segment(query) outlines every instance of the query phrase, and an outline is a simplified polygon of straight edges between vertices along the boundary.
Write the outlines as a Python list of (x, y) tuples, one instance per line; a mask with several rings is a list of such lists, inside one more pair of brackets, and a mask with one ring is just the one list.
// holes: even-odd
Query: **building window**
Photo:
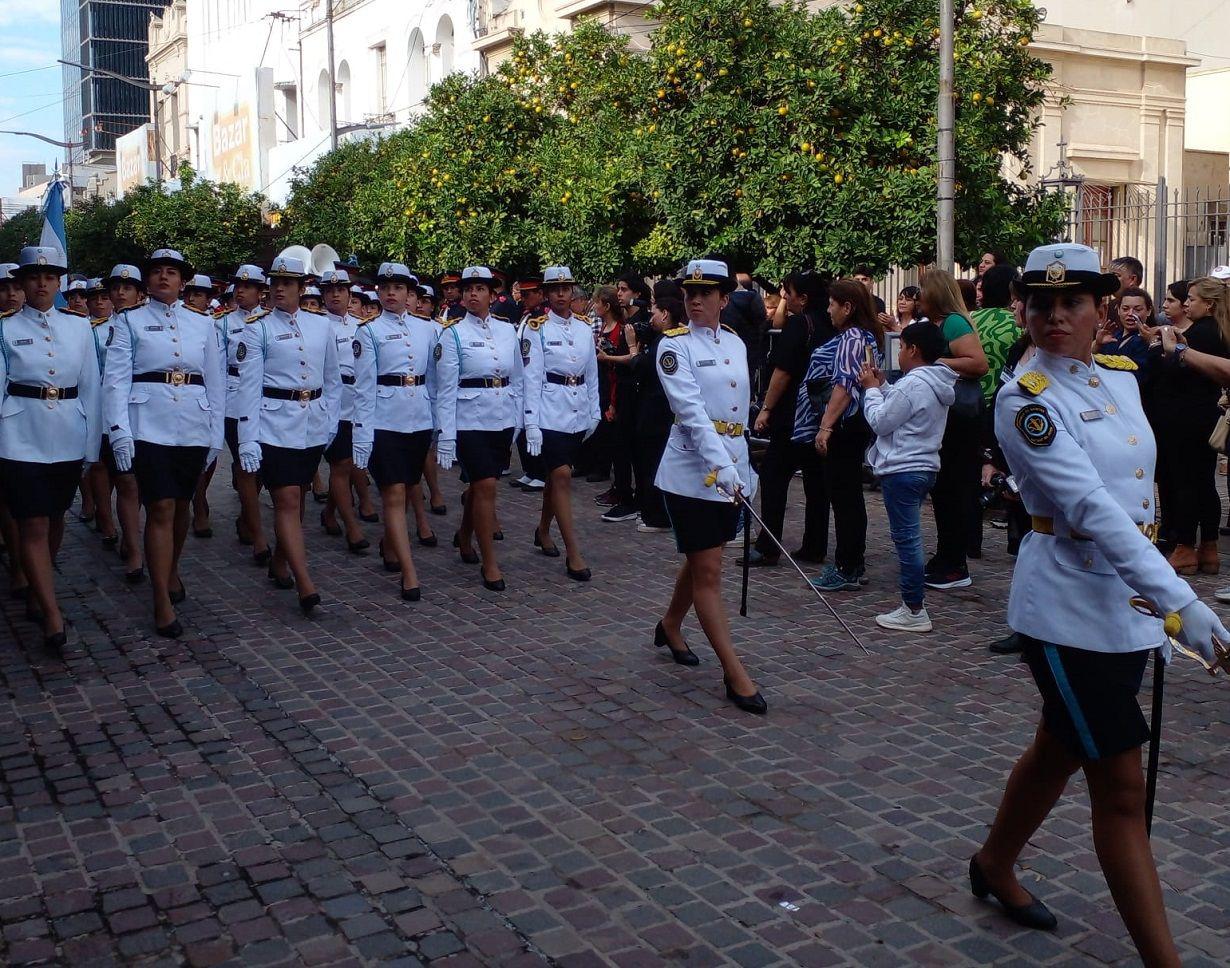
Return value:
[(387, 69), (387, 51), (385, 43), (374, 46), (376, 93), (375, 113), (382, 115), (388, 110)]
[(319, 74), (317, 88), (317, 123), (322, 130), (328, 130), (330, 121), (330, 83), (328, 71), (322, 69)]
[(412, 107), (421, 104), (425, 98), (428, 86), (428, 66), (424, 38), (421, 31), (416, 28), (410, 35), (407, 54), (408, 60), (407, 68), (409, 80), (409, 100)]
[(444, 77), (453, 72), (454, 52), (454, 30), (452, 22), (449, 16), (445, 15), (440, 18), (437, 27), (435, 44), (440, 58), (440, 76)]
[(351, 94), (352, 90), (351, 79), (351, 70), (347, 61), (343, 60), (340, 64), (336, 77), (337, 104), (338, 124), (348, 124), (353, 118), (351, 107)]

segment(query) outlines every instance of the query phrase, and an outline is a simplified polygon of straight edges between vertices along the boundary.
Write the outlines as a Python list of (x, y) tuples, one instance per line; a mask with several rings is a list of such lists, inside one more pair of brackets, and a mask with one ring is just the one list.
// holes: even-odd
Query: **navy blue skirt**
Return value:
[(713, 501), (680, 495), (670, 492), (663, 492), (667, 513), (674, 531), (678, 551), (683, 554), (698, 552), (722, 546), (737, 537), (742, 507), (728, 501)]
[(61, 519), (71, 505), (82, 475), (83, 460), (48, 463), (0, 459), (0, 488), (10, 512), (15, 519), (46, 518)]

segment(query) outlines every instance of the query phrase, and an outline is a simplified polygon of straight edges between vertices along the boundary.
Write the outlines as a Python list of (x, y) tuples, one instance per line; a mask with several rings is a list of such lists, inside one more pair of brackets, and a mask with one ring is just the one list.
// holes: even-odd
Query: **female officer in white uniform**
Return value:
[(401, 572), (400, 597), (406, 601), (419, 601), (421, 594), (412, 556), (406, 522), (407, 488), (419, 486), (431, 441), (433, 426), (434, 368), (430, 365), (438, 331), (434, 323), (407, 314), (408, 305), (418, 281), (404, 264), (387, 262), (378, 267), (377, 282), (382, 312), (363, 327), (353, 346), (356, 385), (354, 448), (356, 467), (368, 469), (381, 491), (384, 519), (384, 536), (379, 546), (386, 570)]
[(260, 481), (258, 476), (247, 472), (242, 468), (238, 453), (239, 399), (240, 370), (236, 357), (245, 332), (246, 321), (257, 313), (268, 282), (262, 269), (253, 264), (239, 265), (232, 279), (235, 307), (217, 321), (224, 348), (227, 378), (227, 396), (225, 426), (225, 440), (232, 457), (232, 480), (240, 503), (240, 513), (235, 523), (237, 540), (242, 544), (253, 547), (252, 562), (259, 567), (268, 566), (272, 554), (264, 532), (259, 497)]
[(514, 432), (521, 423), (521, 402), (523, 395), (523, 364), (514, 328), (489, 315), (494, 293), (494, 275), (486, 266), (471, 266), (462, 271), (462, 300), (467, 315), (446, 325), (435, 350), (437, 377), (437, 418), (440, 430), (436, 459), (445, 470), (458, 460), (470, 482), (457, 541), (461, 557), (466, 563), (478, 563), (479, 557), (473, 553), (471, 541), (476, 535), (482, 556), (481, 577), (485, 587), (495, 592), (506, 588), (495, 556), (496, 482), (507, 461)]
[(145, 549), (153, 593), (156, 629), (161, 636), (174, 638), (183, 633), (173, 607), (187, 596), (178, 568), (190, 518), (189, 504), (201, 473), (222, 449), (225, 402), (225, 375), (213, 318), (184, 306), (178, 299), (183, 282), (193, 274), (190, 266), (178, 251), (160, 248), (151, 255), (146, 272), (147, 303), (117, 314), (107, 350), (104, 381), (104, 419), (118, 472), (134, 470), (141, 501), (146, 508)]
[(566, 551), (565, 565), (568, 577), (581, 582), (591, 580), (591, 570), (586, 566), (574, 531), (571, 503), (571, 471), (582, 442), (596, 427), (600, 419), (596, 349), (590, 322), (574, 317), (570, 306), (575, 282), (567, 266), (555, 266), (544, 269), (542, 288), (548, 304), (548, 313), (527, 320), (522, 337), (522, 357), (529, 360), (525, 371), (524, 422), (528, 454), (540, 457), (547, 475), (540, 520), (533, 541), (545, 556), (558, 557), (559, 551), (549, 539), (552, 517), (558, 522)]
[(1162, 620), (1136, 611), (1130, 603), (1135, 594), (1147, 599), (1179, 638), (1211, 662), (1213, 636), (1228, 642), (1230, 633), (1155, 548), (1154, 441), (1140, 403), (1133, 362), (1125, 357), (1091, 357), (1093, 339), (1106, 318), (1105, 297), (1119, 288), (1116, 276), (1102, 273), (1097, 253), (1085, 246), (1063, 243), (1033, 250), (1018, 288), (1036, 354), (998, 394), (995, 431), (1034, 524), (1021, 545), (1008, 600), (1008, 624), (1023, 639), (1023, 654), (1042, 696), (1042, 718), (1032, 743), (1014, 768), (990, 834), (969, 865), (971, 888), (977, 897), (996, 896), (1012, 920), (1026, 927), (1054, 929), (1056, 918), (1017, 881), (1013, 868), (1020, 851), (1048, 815), (1075, 770), (1084, 770), (1091, 800), (1094, 845), (1112, 895), (1145, 965), (1179, 965), (1146, 830), (1145, 793), (1139, 750), (1150, 734), (1136, 700), (1149, 654), (1167, 643)]
[[(41, 618), (46, 647), (60, 649), (66, 642), (64, 623), (55, 596), (52, 562), (62, 540), (64, 515), (73, 500), (83, 464), (97, 461), (101, 434), (99, 401), (100, 378), (94, 340), (87, 320), (54, 308), (61, 277), (67, 270), (57, 248), (31, 247), (22, 249), (15, 274), (25, 294), (25, 306), (0, 316), (0, 484), (8, 509), (17, 523), (22, 564), (29, 583), (28, 610), (31, 618)], [(9, 553), (18, 554), (17, 545)]]
[(322, 454), (336, 433), (341, 405), (342, 385), (333, 330), (326, 315), (300, 310), (299, 303), (306, 277), (301, 259), (279, 255), (268, 273), (272, 309), (250, 317), (236, 354), (240, 372), (238, 440), (242, 468), (252, 474), (259, 473), (274, 502), (276, 545), (268, 576), (281, 589), (298, 586), (300, 608), (306, 616), (321, 602), (308, 571), (301, 519), (303, 492), (311, 483)]
[(723, 545), (736, 536), (741, 511), (733, 496), (739, 491), (750, 501), (758, 484), (749, 460), (744, 430), (751, 396), (745, 346), (733, 330), (719, 324), (720, 315), (735, 284), (725, 263), (714, 260), (690, 261), (682, 281), (689, 325), (667, 331), (658, 346), (657, 363), (665, 393), (676, 419), (654, 483), (662, 490), (679, 549), (687, 558), (678, 575), (670, 605), (655, 630), (655, 646), (669, 646), (674, 662), (695, 666), (699, 661), (682, 637), (682, 623), (692, 607), (723, 668), (726, 695), (739, 709), (760, 714), (767, 712), (766, 703), (735, 653), (720, 592)]
[[(119, 523), (120, 538), (119, 549), (123, 562), (125, 581), (130, 584), (138, 584), (144, 577), (140, 500), (136, 478), (131, 469), (122, 472), (117, 468), (111, 448), (105, 412), (101, 423), (104, 431), (100, 452), (100, 463), (104, 465), (108, 477), (106, 497), (99, 500), (109, 501), (109, 490), (114, 487), (116, 513)], [(96, 337), (101, 337), (101, 369), (105, 386), (105, 360), (109, 340), (119, 313), (138, 306), (144, 298), (144, 283), (140, 269), (135, 265), (117, 264), (112, 269), (106, 281), (113, 312), (107, 323), (95, 330)]]

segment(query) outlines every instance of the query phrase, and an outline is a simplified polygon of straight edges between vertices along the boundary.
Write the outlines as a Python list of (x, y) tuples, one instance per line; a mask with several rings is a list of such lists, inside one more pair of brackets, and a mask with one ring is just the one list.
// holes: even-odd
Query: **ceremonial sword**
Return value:
[[(858, 636), (842, 618), (819, 590), (811, 582), (804, 571), (763, 521), (744, 496), (741, 488), (737, 488), (732, 496), (725, 489), (719, 488), (720, 493), (725, 494), (738, 502), (761, 529), (761, 533), (768, 535), (781, 554), (790, 564), (842, 628), (859, 647), (867, 654), (872, 655)], [(711, 472), (706, 478), (706, 483), (710, 486), (715, 486), (717, 473)], [(750, 541), (745, 533), (745, 577), (747, 573), (747, 554)], [(746, 577), (743, 591), (746, 599)], [(750, 527), (749, 523), (745, 521), (745, 528)]]

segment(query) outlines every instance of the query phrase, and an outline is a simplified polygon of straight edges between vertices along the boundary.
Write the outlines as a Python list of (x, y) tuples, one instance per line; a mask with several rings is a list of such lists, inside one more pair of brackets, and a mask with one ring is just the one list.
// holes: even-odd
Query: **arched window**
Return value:
[(425, 98), (428, 87), (428, 64), (424, 38), (422, 32), (417, 28), (411, 32), (408, 47), (408, 62), (409, 102), (412, 107), (421, 104)]
[(351, 72), (348, 62), (343, 59), (337, 71), (337, 108), (339, 125), (349, 123), (353, 120), (351, 100), (352, 95)]
[(329, 75), (327, 70), (322, 69), (318, 77), (317, 88), (316, 122), (322, 130), (328, 130), (330, 115), (330, 104)]
[(440, 18), (437, 26), (435, 43), (438, 47), (440, 60), (441, 78), (453, 72), (454, 54), (454, 30), (452, 22), (449, 16), (445, 15)]

